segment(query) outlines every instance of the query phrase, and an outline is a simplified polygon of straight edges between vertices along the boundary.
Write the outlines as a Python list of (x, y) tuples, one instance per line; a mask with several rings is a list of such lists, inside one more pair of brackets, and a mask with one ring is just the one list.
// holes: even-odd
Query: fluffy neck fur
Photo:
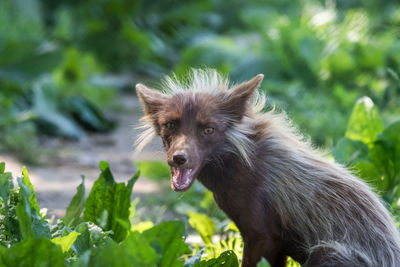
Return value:
[[(237, 207), (246, 203), (233, 203), (223, 206), (233, 199), (245, 198), (247, 203), (252, 203), (259, 199), (267, 206), (268, 215), (273, 214), (278, 216), (264, 219), (268, 220), (275, 219), (275, 225), (286, 237), (288, 244), (282, 245), (288, 247), (299, 244), (301, 248), (288, 252), (299, 261), (312, 266), (305, 255), (330, 252), (340, 266), (352, 263), (356, 265), (355, 259), (361, 266), (400, 266), (400, 241), (398, 231), (395, 227), (389, 214), (378, 198), (365, 183), (356, 178), (345, 168), (326, 159), (296, 132), (284, 114), (279, 114), (273, 111), (263, 113), (250, 111), (240, 125), (235, 125), (230, 131), (231, 135), (238, 136), (238, 143), (243, 138), (242, 144), (251, 148), (246, 161), (240, 159), (243, 155), (234, 143), (225, 144), (223, 152), (214, 159), (205, 173), (201, 173), (199, 178), (214, 194), (221, 207), (239, 226), (248, 225), (241, 223), (241, 219), (235, 214)], [(241, 215), (258, 219), (260, 214), (265, 214), (262, 206)], [(261, 229), (241, 229), (242, 232), (263, 231), (262, 226), (254, 222), (252, 227)], [(229, 147), (235, 147), (237, 151), (232, 151)], [(245, 162), (251, 162), (252, 169)], [(245, 134), (241, 129), (247, 129)]]

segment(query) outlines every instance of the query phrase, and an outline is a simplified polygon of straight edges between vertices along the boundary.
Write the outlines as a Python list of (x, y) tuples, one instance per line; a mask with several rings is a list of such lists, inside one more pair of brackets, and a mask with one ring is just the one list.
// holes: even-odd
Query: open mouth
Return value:
[(186, 169), (182, 169), (174, 167), (171, 167), (171, 178), (172, 176), (171, 182), (171, 186), (174, 191), (185, 191), (189, 189), (193, 182), (196, 174), (197, 172), (197, 168)]

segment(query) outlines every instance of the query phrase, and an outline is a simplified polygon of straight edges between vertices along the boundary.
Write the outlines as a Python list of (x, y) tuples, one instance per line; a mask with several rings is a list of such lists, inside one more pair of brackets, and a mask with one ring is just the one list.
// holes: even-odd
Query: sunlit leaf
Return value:
[(80, 234), (81, 233), (76, 232), (72, 232), (67, 235), (68, 236), (58, 237), (50, 240), (53, 242), (53, 243), (61, 246), (62, 252), (67, 252), (71, 247), (77, 238)]
[(159, 180), (170, 177), (170, 169), (168, 165), (163, 162), (159, 161), (139, 161), (135, 163), (137, 167), (140, 171), (143, 176), (150, 179)]
[(348, 127), (346, 133), (346, 137), (353, 140), (358, 140), (363, 142), (367, 144), (371, 144), (373, 142), (377, 139), (379, 133), (383, 132), (383, 123), (379, 115), (378, 109), (375, 106), (371, 99), (367, 97), (363, 97), (358, 100), (354, 108), (348, 124)]
[(190, 212), (188, 213), (189, 219), (189, 223), (200, 235), (205, 244), (211, 244), (212, 242), (212, 238), (216, 229), (216, 225), (214, 221), (211, 218), (204, 214)]

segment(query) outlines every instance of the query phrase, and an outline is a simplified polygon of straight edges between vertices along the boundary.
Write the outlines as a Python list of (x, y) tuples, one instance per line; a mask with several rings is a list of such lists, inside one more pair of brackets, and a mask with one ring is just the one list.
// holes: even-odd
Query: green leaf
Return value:
[(111, 239), (108, 237), (108, 233), (106, 233), (98, 226), (94, 224), (86, 222), (84, 222), (76, 226), (74, 230), (80, 234), (74, 243), (71, 248), (74, 252), (80, 255), (82, 254), (91, 248), (101, 246), (107, 243)]
[(360, 141), (357, 141), (349, 139), (345, 137), (342, 137), (338, 142), (334, 148), (332, 152), (333, 155), (336, 161), (342, 164), (350, 164), (366, 158), (368, 157), (368, 146), (364, 143)]
[(23, 179), (18, 178), (17, 180), (20, 188), (19, 195), (19, 201), (16, 208), (16, 212), (19, 222), (21, 234), (24, 239), (42, 237), (50, 238), (50, 229), (48, 223), (44, 218), (40, 216), (38, 211), (39, 209), (35, 196), (33, 192), (33, 187), (29, 180), (26, 170), (23, 173), (24, 176)]
[(212, 244), (212, 236), (213, 236), (216, 229), (216, 225), (214, 221), (211, 218), (204, 214), (190, 212), (188, 213), (189, 219), (189, 223), (200, 235), (205, 244)]
[(81, 184), (77, 187), (77, 192), (74, 196), (66, 210), (66, 214), (63, 218), (65, 225), (69, 227), (73, 227), (77, 225), (80, 221), (80, 216), (84, 208), (85, 202), (85, 193), (84, 176), (82, 176), (82, 180)]
[(147, 178), (157, 180), (161, 180), (170, 176), (170, 169), (168, 165), (163, 162), (159, 161), (140, 161), (136, 162), (137, 169), (139, 169), (140, 170), (142, 175)]
[(62, 252), (60, 247), (56, 245), (47, 239), (29, 239), (16, 244), (10, 248), (0, 247), (0, 265), (3, 266), (33, 267), (41, 267), (45, 266), (60, 267), (64, 266), (64, 256)]
[(385, 129), (375, 142), (370, 150), (369, 155), (370, 159), (374, 164), (376, 169), (382, 176), (382, 186), (377, 187), (386, 191), (392, 188), (399, 182), (400, 164), (400, 122), (396, 122), (391, 125)]
[(26, 185), (30, 192), (29, 195), (29, 203), (31, 207), (35, 208), (36, 211), (39, 216), (40, 214), (40, 208), (37, 202), (36, 196), (35, 195), (34, 188), (29, 178), (27, 169), (24, 165), (23, 167), (22, 172), (22, 183)]
[(6, 164), (2, 163), (0, 165), (0, 197), (5, 206), (8, 206), (8, 200), (10, 193), (10, 192), (13, 188), (13, 182), (11, 173), (4, 173), (5, 165)]
[[(113, 239), (118, 242), (122, 241), (125, 237), (127, 232), (126, 225), (130, 225), (129, 217), (130, 199), (133, 186), (139, 177), (139, 172), (133, 178), (129, 180), (127, 186), (123, 183), (116, 183), (111, 172), (107, 162), (102, 161), (100, 164), (100, 168), (102, 171), (99, 178), (95, 182), (87, 199), (84, 212), (84, 220), (96, 223), (104, 219), (104, 215), (106, 214), (104, 229), (106, 231), (112, 230), (114, 234)], [(124, 221), (126, 222), (123, 226), (118, 221)]]
[(4, 174), (5, 170), (5, 162), (0, 162), (0, 174)]
[(184, 238), (186, 234), (184, 222), (180, 221), (170, 221), (168, 222), (164, 222), (149, 229), (143, 232), (143, 235), (148, 241), (151, 245), (158, 253), (161, 257), (158, 263), (159, 266), (182, 266), (183, 262), (178, 259), (183, 254), (191, 252), (188, 246), (184, 241)]
[(75, 266), (84, 267), (89, 267), (93, 266), (100, 267), (107, 267), (111, 266), (116, 267), (137, 266), (150, 267), (157, 267), (158, 255), (143, 236), (136, 232), (130, 232), (126, 239), (119, 245), (115, 242), (110, 240), (103, 245), (89, 251), (82, 255)]
[(270, 267), (270, 265), (266, 259), (264, 258), (263, 258), (257, 263), (257, 267)]
[(383, 123), (379, 115), (379, 112), (370, 98), (366, 97), (361, 97), (357, 102), (354, 108), (349, 121), (346, 133), (346, 137), (353, 140), (358, 140), (363, 142), (369, 145), (373, 143), (377, 138), (379, 133), (383, 132)]
[(53, 243), (61, 246), (62, 252), (67, 252), (71, 247), (77, 238), (80, 234), (81, 233), (75, 232), (70, 232), (67, 236), (59, 237), (50, 240), (53, 242)]
[(195, 264), (194, 267), (216, 267), (223, 266), (234, 267), (238, 267), (239, 265), (237, 257), (235, 253), (231, 250), (223, 252), (218, 258), (208, 260), (204, 260)]

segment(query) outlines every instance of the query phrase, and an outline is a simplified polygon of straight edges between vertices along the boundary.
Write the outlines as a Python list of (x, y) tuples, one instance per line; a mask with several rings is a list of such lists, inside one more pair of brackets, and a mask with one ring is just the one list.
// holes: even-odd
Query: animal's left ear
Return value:
[(253, 95), (261, 83), (264, 77), (264, 74), (259, 74), (250, 80), (242, 83), (232, 88), (227, 95), (223, 101), (222, 105), (222, 109), (228, 112), (234, 119), (239, 121), (243, 116), (246, 110), (249, 100)]
[(169, 96), (166, 95), (156, 90), (148, 88), (142, 84), (136, 84), (136, 89), (138, 97), (144, 108), (144, 111), (146, 115), (153, 115), (159, 111), (161, 107), (169, 97)]

